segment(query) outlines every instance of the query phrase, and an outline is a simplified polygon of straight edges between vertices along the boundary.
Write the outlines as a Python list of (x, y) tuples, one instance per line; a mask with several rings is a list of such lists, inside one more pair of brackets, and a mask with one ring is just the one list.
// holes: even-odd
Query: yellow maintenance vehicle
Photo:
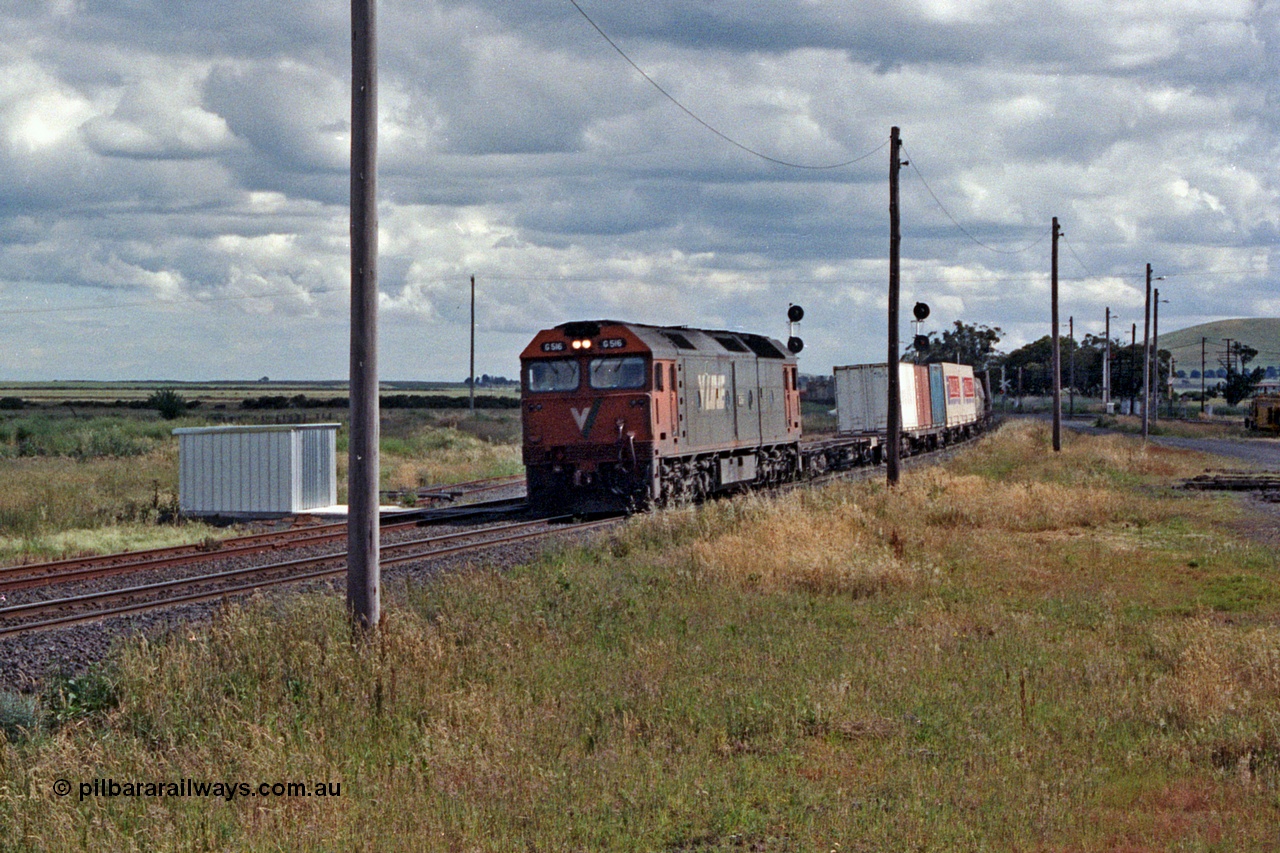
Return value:
[(1249, 413), (1246, 417), (1245, 424), (1247, 429), (1265, 432), (1280, 433), (1280, 394), (1265, 394), (1253, 398)]

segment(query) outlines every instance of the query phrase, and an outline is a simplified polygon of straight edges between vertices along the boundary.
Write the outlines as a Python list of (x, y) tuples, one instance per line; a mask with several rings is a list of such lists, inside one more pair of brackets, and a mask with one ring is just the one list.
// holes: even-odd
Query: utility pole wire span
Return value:
[(848, 166), (866, 159), (883, 149), (884, 144), (860, 156), (841, 162), (823, 165), (807, 165), (788, 161), (766, 155), (739, 142), (717, 129), (692, 111), (676, 98), (641, 68), (585, 11), (575, 0), (568, 0), (594, 30), (638, 73), (654, 88), (684, 113), (704, 128), (724, 141), (752, 155), (767, 161), (784, 167), (819, 171), (836, 169)]

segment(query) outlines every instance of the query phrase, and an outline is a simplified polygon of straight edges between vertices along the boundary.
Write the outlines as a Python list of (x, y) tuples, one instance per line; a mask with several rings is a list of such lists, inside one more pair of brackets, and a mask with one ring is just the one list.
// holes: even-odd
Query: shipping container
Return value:
[[(944, 363), (925, 366), (899, 364), (902, 429), (905, 433), (923, 434), (935, 430), (965, 426), (975, 423), (982, 414), (982, 397), (971, 366)], [(884, 433), (887, 429), (887, 367), (883, 364), (869, 364), (834, 367), (837, 408), (837, 431), (842, 434)]]
[(946, 390), (942, 363), (928, 365), (929, 369), (931, 400), (931, 407), (933, 414), (933, 422), (935, 426), (946, 427)]
[(899, 385), (901, 409), (901, 428), (905, 431), (912, 431), (920, 428), (919, 412), (915, 366), (908, 363), (899, 363)]
[(337, 504), (336, 452), (337, 423), (325, 424), (183, 428), (172, 430), (179, 439), (179, 505), (183, 515), (220, 515), (240, 517), (269, 517), (287, 515)]
[(839, 433), (851, 434), (877, 433), (886, 430), (887, 368), (883, 363), (862, 365), (838, 366), (834, 368), (837, 408), (837, 429)]
[[(834, 367), (837, 403), (837, 431), (842, 434), (883, 433), (887, 430), (888, 375), (886, 364), (864, 364)], [(899, 388), (901, 407), (901, 428), (905, 431), (913, 431), (921, 428), (921, 415), (923, 408), (920, 395), (927, 401), (929, 393), (927, 384), (917, 385), (916, 365), (899, 363)]]
[(925, 429), (942, 425), (935, 421), (932, 409), (932, 404), (929, 367), (925, 365), (915, 365), (914, 369), (915, 375), (915, 399), (917, 411), (917, 421), (919, 428)]
[(942, 368), (945, 386), (946, 414), (946, 426), (951, 427), (973, 423), (979, 418), (978, 398), (972, 366), (955, 364), (943, 363)]

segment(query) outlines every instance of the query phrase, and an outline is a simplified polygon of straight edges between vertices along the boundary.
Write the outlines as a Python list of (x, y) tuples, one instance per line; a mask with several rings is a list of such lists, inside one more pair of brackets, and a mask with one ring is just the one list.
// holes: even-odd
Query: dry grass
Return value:
[[(119, 706), (25, 743), (0, 745), (0, 849), (291, 850), (406, 849), (441, 850), (1265, 850), (1274, 849), (1280, 804), (1280, 587), (1275, 553), (1232, 538), (1222, 527), (1238, 511), (1230, 501), (1166, 488), (1204, 459), (1115, 440), (1071, 439), (1058, 460), (1046, 453), (1043, 427), (1015, 425), (940, 470), (909, 472), (895, 491), (874, 483), (839, 485), (782, 499), (727, 502), (635, 520), (608, 546), (556, 553), (516, 571), (466, 571), (389, 590), (388, 618), (376, 643), (352, 643), (338, 599), (318, 597), (229, 609), (210, 626), (121, 651), (118, 667)], [(96, 777), (260, 781), (299, 779), (342, 783), (337, 799), (55, 798), (52, 780)]]

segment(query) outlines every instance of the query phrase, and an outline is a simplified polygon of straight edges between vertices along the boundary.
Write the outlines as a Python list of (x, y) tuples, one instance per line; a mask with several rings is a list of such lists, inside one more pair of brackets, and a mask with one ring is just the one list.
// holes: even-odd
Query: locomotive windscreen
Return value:
[(644, 387), (647, 373), (644, 358), (637, 356), (602, 358), (592, 359), (589, 365), (589, 380), (591, 388), (599, 390), (622, 389), (636, 389)]
[(527, 370), (527, 386), (529, 391), (533, 393), (577, 390), (579, 383), (579, 365), (577, 359), (555, 359), (553, 360), (540, 360), (529, 362)]

